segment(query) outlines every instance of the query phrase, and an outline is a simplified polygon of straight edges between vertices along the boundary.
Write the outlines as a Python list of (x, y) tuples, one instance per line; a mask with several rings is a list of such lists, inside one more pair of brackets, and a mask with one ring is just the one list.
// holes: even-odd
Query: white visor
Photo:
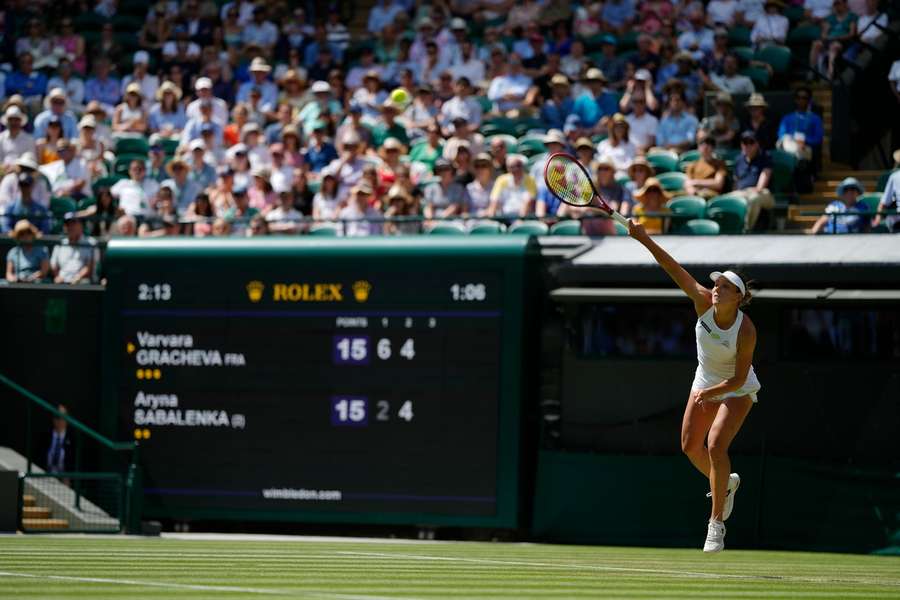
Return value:
[(746, 286), (740, 277), (732, 271), (729, 270), (724, 272), (715, 271), (710, 274), (711, 281), (716, 282), (720, 277), (724, 277), (738, 288), (743, 296), (746, 295)]

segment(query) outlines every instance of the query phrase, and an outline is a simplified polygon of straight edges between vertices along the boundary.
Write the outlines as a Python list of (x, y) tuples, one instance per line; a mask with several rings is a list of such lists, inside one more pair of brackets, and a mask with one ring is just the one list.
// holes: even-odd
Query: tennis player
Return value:
[(756, 342), (756, 330), (750, 319), (739, 309), (751, 301), (745, 278), (736, 271), (714, 272), (710, 275), (714, 285), (711, 290), (701, 285), (670, 255), (653, 241), (642, 226), (629, 219), (629, 235), (646, 247), (658, 263), (693, 302), (698, 318), (695, 328), (697, 343), (698, 365), (682, 422), (681, 439), (682, 449), (694, 465), (710, 482), (712, 506), (704, 552), (718, 552), (724, 549), (725, 521), (731, 514), (740, 479), (737, 473), (732, 473), (728, 450), (754, 403), (761, 386), (751, 365)]

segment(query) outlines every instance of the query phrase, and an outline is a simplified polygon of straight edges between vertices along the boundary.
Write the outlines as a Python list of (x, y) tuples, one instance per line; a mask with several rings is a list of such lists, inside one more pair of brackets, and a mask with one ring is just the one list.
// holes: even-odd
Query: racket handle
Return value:
[(611, 216), (614, 220), (618, 222), (627, 228), (628, 226), (628, 219), (616, 211), (612, 211)]

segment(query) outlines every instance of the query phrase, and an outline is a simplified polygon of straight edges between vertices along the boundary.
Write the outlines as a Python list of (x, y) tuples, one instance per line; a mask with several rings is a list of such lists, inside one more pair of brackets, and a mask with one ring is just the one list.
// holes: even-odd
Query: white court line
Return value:
[(620, 567), (571, 563), (551, 563), (456, 557), (444, 557), (424, 555), (414, 555), (395, 553), (385, 553), (350, 551), (335, 551), (335, 554), (365, 557), (403, 559), (429, 561), (460, 562), (488, 565), (521, 566), (608, 572), (631, 572), (667, 576), (769, 581), (779, 581), (787, 583), (807, 583), (857, 585), (872, 585), (888, 587), (900, 587), (900, 583), (872, 580), (823, 578), (770, 575), (746, 575), (642, 568), (632, 567)]
[(204, 591), (213, 591), (288, 596), (325, 600), (417, 600), (410, 597), (393, 597), (351, 594), (343, 594), (323, 592), (313, 592), (277, 590), (270, 589), (194, 584), (186, 584), (105, 578), (30, 574), (0, 571), (0, 577), (14, 577), (45, 580), (66, 581), (89, 583), (104, 583), (118, 585), (165, 588), (174, 589), (186, 589)]

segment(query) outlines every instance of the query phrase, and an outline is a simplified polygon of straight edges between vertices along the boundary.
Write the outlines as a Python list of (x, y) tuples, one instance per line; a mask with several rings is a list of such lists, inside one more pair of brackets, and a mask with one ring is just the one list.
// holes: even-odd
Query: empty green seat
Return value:
[(120, 175), (111, 175), (104, 177), (98, 178), (92, 185), (92, 189), (95, 196), (96, 196), (99, 189), (104, 187), (111, 188), (114, 184), (123, 179), (126, 178)]
[(76, 211), (77, 205), (74, 199), (69, 197), (51, 197), (49, 206), (50, 212), (56, 217), (63, 217), (66, 213)]
[(706, 208), (706, 201), (702, 197), (696, 196), (679, 196), (668, 201), (666, 205), (672, 213), (671, 224), (671, 229), (676, 230), (690, 220), (697, 219), (701, 219), (705, 216)]
[(473, 235), (486, 235), (499, 234), (504, 232), (504, 227), (501, 223), (484, 221), (485, 222), (480, 222), (472, 226), (469, 233)]
[(778, 149), (771, 151), (772, 171), (772, 177), (768, 188), (774, 193), (782, 192), (791, 188), (793, 180), (793, 176), (797, 161), (796, 157), (792, 154)]
[(737, 46), (751, 46), (751, 29), (743, 26), (731, 26), (728, 31), (728, 44), (730, 47)]
[(527, 235), (548, 235), (549, 229), (546, 224), (539, 221), (526, 221), (513, 224), (508, 230), (508, 234)]
[(309, 235), (328, 237), (337, 237), (339, 233), (339, 227), (331, 224), (322, 224), (320, 225), (315, 225), (309, 229)]
[(683, 224), (675, 233), (690, 235), (718, 235), (720, 232), (720, 225), (715, 221), (707, 219), (692, 219)]
[(883, 194), (875, 192), (877, 193), (867, 193), (860, 196), (858, 200), (866, 205), (868, 211), (873, 212), (877, 210), (881, 200)]
[(678, 156), (675, 152), (667, 151), (651, 151), (646, 157), (653, 167), (658, 176), (662, 173), (672, 172), (678, 170)]
[(124, 154), (118, 156), (115, 161), (113, 169), (114, 174), (123, 176), (127, 176), (130, 163), (134, 160), (140, 160), (146, 162), (147, 159), (146, 155), (134, 154)]
[(730, 49), (730, 51), (739, 57), (744, 64), (749, 64), (754, 58), (754, 52), (752, 48), (748, 46), (737, 46)]
[(736, 196), (723, 195), (715, 197), (707, 203), (706, 217), (717, 222), (720, 228), (720, 232), (726, 234), (734, 234), (743, 233), (745, 229), (747, 206), (746, 202), (742, 197)]
[(792, 58), (792, 54), (790, 48), (784, 46), (772, 45), (762, 47), (756, 51), (754, 58), (756, 60), (770, 65), (776, 74), (782, 74), (787, 72), (791, 66)]
[(550, 235), (554, 235), (575, 236), (582, 235), (581, 224), (578, 220), (567, 220), (565, 221), (560, 221), (552, 226), (549, 231)]
[(787, 35), (786, 41), (788, 45), (806, 45), (810, 44), (821, 37), (821, 29), (819, 25), (813, 24), (805, 24), (792, 28)]
[(546, 131), (547, 124), (541, 119), (529, 117), (523, 117), (514, 121), (514, 130), (513, 134), (517, 136), (523, 136), (533, 131)]
[(664, 190), (670, 192), (683, 190), (687, 177), (685, 173), (678, 171), (672, 171), (659, 174), (657, 178)]
[(516, 123), (511, 119), (504, 117), (498, 117), (485, 121), (480, 128), (481, 133), (485, 136), (500, 134), (514, 135), (516, 130)]
[(464, 235), (465, 231), (462, 225), (454, 223), (438, 223), (428, 230), (428, 234), (433, 235)]
[(747, 67), (741, 71), (741, 74), (750, 78), (754, 85), (757, 91), (767, 89), (769, 85), (771, 77), (769, 71), (763, 67)]
[(149, 152), (149, 143), (147, 138), (143, 137), (124, 137), (116, 140), (114, 152), (117, 156), (128, 154), (139, 154), (146, 157)]
[(543, 140), (536, 137), (527, 137), (518, 141), (516, 148), (516, 152), (529, 157), (537, 155), (546, 152), (547, 148), (544, 144)]
[(174, 156), (180, 143), (180, 139), (164, 138), (159, 140), (164, 152), (167, 156)]

